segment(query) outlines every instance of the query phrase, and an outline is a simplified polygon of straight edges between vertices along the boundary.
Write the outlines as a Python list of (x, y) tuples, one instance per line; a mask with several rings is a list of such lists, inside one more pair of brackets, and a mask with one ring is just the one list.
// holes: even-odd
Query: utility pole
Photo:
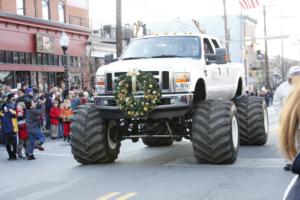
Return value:
[(116, 0), (116, 43), (117, 57), (120, 57), (122, 53), (122, 23), (121, 0)]
[[(282, 82), (284, 82), (285, 73), (284, 70), (285, 72), (284, 67), (284, 47), (283, 38), (281, 38), (281, 70)], [(283, 37), (283, 16), (281, 16), (281, 34)]]
[(226, 52), (227, 52), (228, 60), (228, 61), (232, 60), (230, 59), (229, 44), (228, 30), (227, 23), (227, 17), (226, 4), (226, 0), (223, 0), (224, 16), (224, 20), (225, 36)]
[(269, 72), (268, 54), (267, 41), (267, 34), (266, 25), (267, 27), (266, 22), (266, 8), (264, 4), (263, 8), (264, 22), (264, 29), (265, 45), (265, 58), (266, 74), (266, 85), (267, 89), (268, 89), (272, 88), (270, 87)]

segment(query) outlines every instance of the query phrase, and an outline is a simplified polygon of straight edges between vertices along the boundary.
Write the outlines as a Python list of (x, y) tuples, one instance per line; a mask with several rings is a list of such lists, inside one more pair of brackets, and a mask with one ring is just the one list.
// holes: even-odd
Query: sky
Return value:
[[(132, 24), (140, 20), (146, 24), (164, 21), (177, 21), (196, 18), (199, 19), (204, 16), (221, 16), (224, 14), (223, 9), (223, 0), (140, 0), (122, 0), (122, 24)], [(245, 10), (244, 14), (251, 16), (258, 21), (256, 33), (256, 37), (263, 37), (263, 18), (262, 5), (266, 5), (267, 17), (267, 35), (272, 36), (285, 35), (289, 35), (289, 39), (284, 39), (284, 57), (300, 60), (300, 0), (259, 0), (260, 6), (254, 9)], [(94, 26), (98, 26), (108, 24), (115, 24), (116, 0), (89, 0), (90, 10), (90, 18), (92, 19)], [(238, 0), (226, 0), (227, 6), (227, 15), (239, 15), (241, 12), (241, 8)], [(281, 39), (268, 41), (269, 48), (268, 49), (271, 56), (281, 55)], [(264, 40), (257, 40), (257, 44), (258, 48), (264, 48)]]

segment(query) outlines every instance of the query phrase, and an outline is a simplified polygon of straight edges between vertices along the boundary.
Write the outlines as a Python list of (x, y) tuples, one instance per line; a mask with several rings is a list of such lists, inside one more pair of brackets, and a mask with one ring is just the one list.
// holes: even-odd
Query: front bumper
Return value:
[[(149, 114), (148, 119), (156, 119), (176, 117), (183, 116), (189, 109), (191, 104), (192, 98), (192, 93), (171, 93), (169, 94), (162, 94), (161, 99), (162, 104), (156, 106), (153, 111)], [(122, 119), (126, 118), (123, 112), (116, 106), (115, 99), (114, 95), (99, 95), (94, 97), (94, 101), (96, 108), (100, 110), (100, 114), (102, 118), (107, 119)], [(137, 95), (136, 98), (141, 97)]]

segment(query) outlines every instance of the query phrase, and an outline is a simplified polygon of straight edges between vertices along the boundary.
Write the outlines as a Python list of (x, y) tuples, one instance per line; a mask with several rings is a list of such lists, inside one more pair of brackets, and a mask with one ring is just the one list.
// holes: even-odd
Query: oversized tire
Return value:
[[(150, 147), (156, 147), (167, 146), (171, 146), (173, 143), (174, 139), (172, 138), (143, 138), (142, 140), (144, 144)], [(152, 131), (154, 130), (158, 135), (169, 135), (167, 128), (165, 124), (163, 124), (156, 122), (158, 123), (154, 123), (151, 127)]]
[(268, 114), (266, 104), (263, 98), (254, 96), (248, 97), (242, 97), (235, 99), (235, 102), (237, 109), (239, 121), (240, 137), (240, 145), (263, 145), (267, 142), (268, 136)]
[(120, 148), (120, 141), (117, 140), (116, 132), (117, 128), (116, 129), (117, 123), (113, 120), (104, 120), (100, 117), (99, 112), (94, 106), (90, 104), (79, 108), (79, 109), (75, 114), (72, 119), (71, 126), (71, 141), (70, 143), (72, 152), (74, 157), (79, 163), (86, 164), (109, 163), (113, 162), (118, 156)]
[(238, 121), (236, 109), (234, 104), (232, 101), (210, 100), (200, 102), (196, 105), (194, 114), (192, 120), (192, 139), (194, 154), (197, 161), (202, 164), (228, 164), (233, 163), (236, 159), (238, 150), (239, 142), (239, 138)]

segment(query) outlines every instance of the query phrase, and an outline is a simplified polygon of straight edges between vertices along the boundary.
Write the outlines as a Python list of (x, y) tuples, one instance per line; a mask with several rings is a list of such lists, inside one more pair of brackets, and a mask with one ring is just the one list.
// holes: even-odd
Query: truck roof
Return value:
[(153, 33), (149, 35), (142, 36), (135, 39), (146, 38), (156, 37), (169, 36), (192, 36), (205, 37), (217, 39), (216, 37), (206, 34), (197, 33), (187, 32), (180, 33), (174, 32), (168, 32), (164, 33)]

